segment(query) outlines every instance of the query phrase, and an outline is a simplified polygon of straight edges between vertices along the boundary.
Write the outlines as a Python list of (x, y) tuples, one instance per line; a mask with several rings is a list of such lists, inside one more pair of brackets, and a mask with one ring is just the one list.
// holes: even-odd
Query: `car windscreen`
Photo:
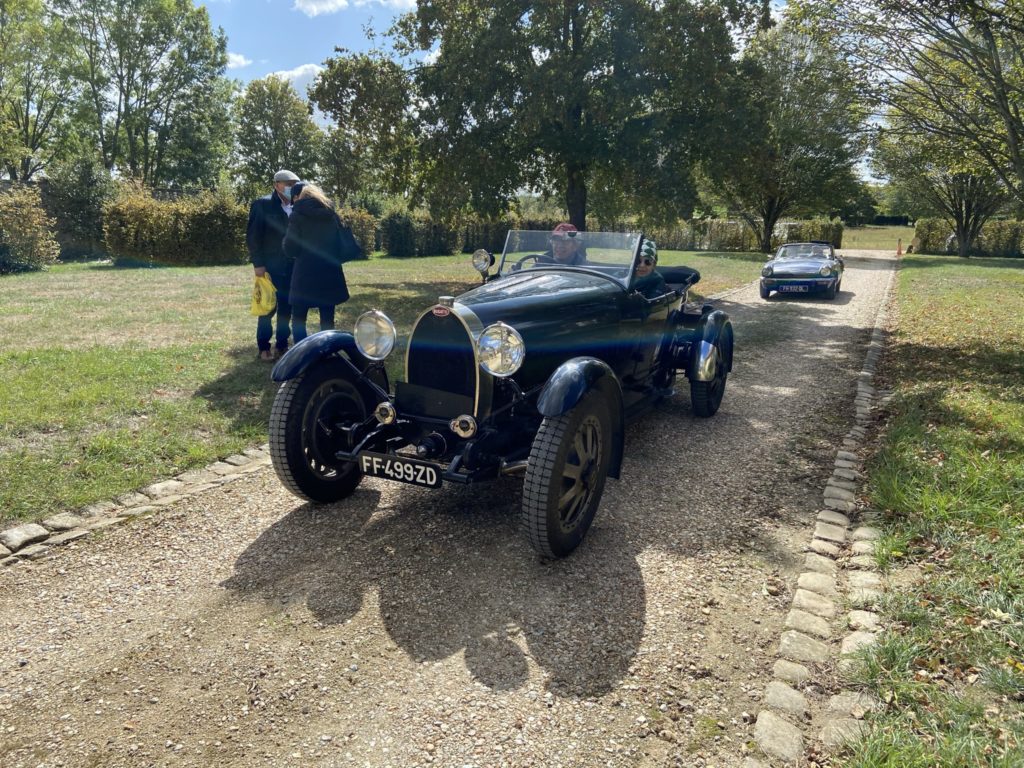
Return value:
[(527, 269), (578, 269), (596, 272), (609, 276), (625, 285), (631, 275), (640, 235), (635, 233), (577, 232), (554, 235), (548, 231), (510, 230), (507, 236), (499, 270), (504, 275)]
[(828, 248), (821, 246), (817, 246), (809, 244), (797, 244), (793, 245), (784, 245), (779, 248), (774, 258), (783, 260), (790, 259), (803, 259), (814, 258), (825, 259), (829, 258)]

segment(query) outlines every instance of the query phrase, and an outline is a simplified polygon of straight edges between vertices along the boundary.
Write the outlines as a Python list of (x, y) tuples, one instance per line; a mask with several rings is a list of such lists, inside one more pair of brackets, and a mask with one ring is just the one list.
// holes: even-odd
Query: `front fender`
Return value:
[(621, 385), (616, 375), (606, 363), (596, 358), (580, 357), (564, 362), (549, 378), (538, 398), (537, 410), (545, 417), (556, 417), (565, 414), (578, 404), (589, 391), (598, 390), (605, 398), (608, 404), (611, 421), (612, 456), (608, 475), (614, 478), (619, 478), (624, 448), (624, 411)]
[(330, 330), (318, 332), (307, 337), (289, 349), (286, 353), (275, 365), (270, 376), (274, 382), (284, 382), (301, 374), (313, 364), (340, 351), (345, 351), (347, 360), (353, 371), (358, 377), (360, 369), (364, 369), (369, 362), (359, 351), (351, 333)]
[(298, 376), (322, 360), (331, 357), (341, 360), (350, 370), (354, 381), (362, 388), (369, 401), (375, 404), (389, 398), (387, 377), (382, 366), (371, 367), (373, 363), (360, 352), (351, 333), (330, 330), (319, 332), (309, 336), (293, 346), (275, 365), (271, 373), (272, 381), (283, 382)]
[(733, 331), (731, 321), (725, 311), (715, 310), (704, 316), (701, 320), (693, 343), (690, 360), (686, 372), (688, 378), (693, 381), (710, 381), (714, 378), (719, 354), (723, 355), (727, 373), (732, 371), (733, 345)]

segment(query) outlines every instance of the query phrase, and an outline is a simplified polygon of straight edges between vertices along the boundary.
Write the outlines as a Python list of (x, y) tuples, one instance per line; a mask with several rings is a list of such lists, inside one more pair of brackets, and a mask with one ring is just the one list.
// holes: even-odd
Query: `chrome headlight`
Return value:
[(519, 332), (501, 321), (487, 327), (480, 335), (477, 344), (481, 367), (493, 376), (504, 378), (513, 375), (521, 366), (525, 357), (525, 345)]
[(375, 361), (384, 360), (393, 350), (396, 340), (396, 331), (393, 323), (386, 315), (378, 310), (373, 310), (363, 313), (356, 321), (353, 333), (357, 347), (364, 356)]
[(761, 271), (761, 275), (764, 277), (770, 277), (773, 273), (773, 269), (770, 264), (764, 266)]
[(831, 276), (832, 272), (832, 267), (825, 265), (819, 270), (819, 274), (823, 276)]
[(494, 261), (492, 254), (484, 249), (478, 249), (472, 253), (472, 264), (475, 269), (482, 274), (486, 275)]

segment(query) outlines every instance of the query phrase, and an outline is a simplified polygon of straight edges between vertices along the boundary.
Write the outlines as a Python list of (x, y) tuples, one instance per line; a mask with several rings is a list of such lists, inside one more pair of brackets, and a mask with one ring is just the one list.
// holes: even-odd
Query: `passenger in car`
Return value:
[(668, 288), (663, 276), (655, 269), (658, 259), (656, 242), (645, 238), (635, 270), (635, 279), (632, 288), (648, 298), (652, 298), (668, 293)]
[(583, 243), (583, 236), (572, 223), (563, 222), (557, 225), (551, 233), (549, 251), (538, 260), (538, 264), (581, 265), (586, 263), (586, 255)]

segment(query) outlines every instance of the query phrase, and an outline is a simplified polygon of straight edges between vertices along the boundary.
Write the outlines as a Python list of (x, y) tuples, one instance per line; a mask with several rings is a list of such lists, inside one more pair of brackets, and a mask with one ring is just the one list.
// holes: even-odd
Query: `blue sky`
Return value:
[(206, 0), (195, 3), (207, 7), (213, 27), (222, 27), (227, 37), (229, 57), (228, 76), (246, 82), (275, 73), (291, 80), (300, 94), (305, 97), (306, 89), (325, 60), (333, 55), (335, 47), (364, 51), (371, 47), (363, 31), (368, 24), (379, 34), (384, 33), (398, 14), (415, 6), (415, 0)]

